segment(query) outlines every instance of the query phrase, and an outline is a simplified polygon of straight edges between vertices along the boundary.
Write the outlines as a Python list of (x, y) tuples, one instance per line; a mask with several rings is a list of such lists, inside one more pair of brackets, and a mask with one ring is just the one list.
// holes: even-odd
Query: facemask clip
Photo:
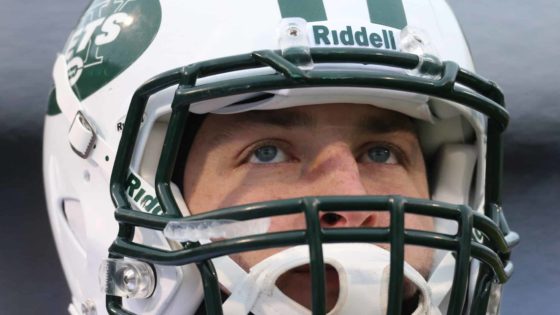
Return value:
[(409, 72), (410, 75), (414, 76), (430, 78), (437, 78), (441, 75), (443, 66), (436, 49), (431, 42), (428, 35), (423, 31), (413, 27), (407, 26), (400, 32), (400, 50), (403, 52), (414, 54), (419, 57), (419, 62), (417, 67)]
[(108, 295), (128, 298), (143, 299), (150, 297), (155, 289), (155, 276), (154, 271), (150, 265), (144, 262), (118, 259), (106, 259), (101, 264), (99, 272), (99, 279), (101, 290)]
[(309, 70), (313, 69), (313, 62), (310, 51), (309, 38), (307, 32), (307, 23), (305, 19), (299, 18), (286, 18), (281, 20), (279, 28), (279, 44), (282, 56), (303, 70)]

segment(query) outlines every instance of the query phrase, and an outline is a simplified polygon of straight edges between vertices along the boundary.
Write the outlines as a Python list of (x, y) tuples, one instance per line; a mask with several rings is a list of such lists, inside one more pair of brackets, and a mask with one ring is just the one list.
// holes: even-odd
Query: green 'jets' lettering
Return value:
[(161, 9), (159, 1), (121, 0), (93, 0), (76, 27), (72, 32), (64, 49), (67, 63), (69, 81), (77, 97), (82, 100), (94, 93), (112, 80), (137, 60), (152, 42), (159, 28), (161, 20)]
[(356, 46), (380, 48), (384, 47), (386, 49), (397, 50), (394, 34), (392, 30), (383, 29), (381, 35), (375, 32), (368, 33), (367, 29), (361, 26), (360, 30), (354, 32), (353, 28), (349, 26), (342, 30), (332, 30), (323, 25), (313, 25), (313, 35), (316, 45), (337, 45), (341, 44), (347, 46)]
[(129, 174), (127, 181), (127, 190), (128, 196), (134, 200), (137, 204), (141, 211), (142, 211), (154, 214), (163, 214), (163, 212), (158, 201), (157, 197), (146, 193), (146, 190), (142, 186), (142, 182), (138, 177), (133, 174)]

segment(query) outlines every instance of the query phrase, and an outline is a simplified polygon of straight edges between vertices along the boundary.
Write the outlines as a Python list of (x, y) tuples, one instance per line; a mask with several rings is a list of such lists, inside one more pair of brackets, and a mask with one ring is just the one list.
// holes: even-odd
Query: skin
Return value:
[[(308, 196), (333, 195), (380, 195), (395, 194), (418, 198), (429, 198), (425, 164), (416, 132), (410, 118), (402, 114), (368, 105), (354, 104), (327, 104), (306, 106), (270, 111), (257, 111), (228, 115), (208, 115), (197, 134), (186, 163), (184, 181), (184, 196), (191, 212), (195, 214), (230, 206), (262, 201)], [(323, 227), (381, 227), (389, 225), (389, 214), (382, 212), (337, 212), (333, 214), (320, 213), (320, 222)], [(287, 272), (277, 280), (277, 286), (286, 294), (302, 305), (310, 308), (310, 293), (309, 272), (303, 267)], [(406, 247), (405, 260), (426, 277), (432, 262), (432, 250), (420, 247)], [(305, 228), (303, 215), (272, 217), (269, 231), (280, 231)], [(275, 248), (231, 256), (235, 261), (246, 270), (281, 249)], [(336, 270), (327, 267), (327, 308), (331, 310), (337, 299), (339, 290)], [(429, 217), (406, 214), (404, 227), (421, 230), (433, 230), (433, 220)], [(412, 300), (416, 289), (405, 281), (405, 297)], [(373, 159), (371, 153), (387, 153), (381, 161)], [(276, 154), (270, 154), (270, 148), (275, 148)], [(262, 156), (275, 158), (266, 161)]]

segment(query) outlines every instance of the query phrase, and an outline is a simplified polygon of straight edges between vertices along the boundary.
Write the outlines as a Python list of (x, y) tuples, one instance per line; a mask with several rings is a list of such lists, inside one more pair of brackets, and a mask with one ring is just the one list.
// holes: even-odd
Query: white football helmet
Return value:
[[(83, 14), (56, 61), (53, 72), (55, 88), (51, 94), (44, 130), (44, 175), (50, 223), (72, 296), (70, 314), (306, 314), (325, 314), (324, 264), (336, 266), (343, 294), (329, 314), (401, 314), (403, 277), (410, 279), (419, 289), (420, 298), (414, 314), (498, 314), (501, 288), (513, 271), (509, 252), (520, 238), (508, 228), (501, 206), (502, 134), (509, 120), (502, 93), (494, 83), (476, 75), (466, 41), (451, 10), (445, 0), (280, 0), (200, 1), (94, 0)], [(397, 196), (309, 197), (232, 207), (191, 216), (174, 179), (177, 157), (187, 151), (203, 116), (338, 102), (352, 104), (369, 104), (406, 114), (416, 121), (424, 155), (430, 166), (430, 201)], [(391, 227), (338, 231), (317, 228), (316, 213), (339, 209), (388, 211), (391, 215)], [(280, 292), (274, 283), (283, 272), (307, 262), (311, 266), (313, 285), (312, 311), (305, 309)], [(403, 260), (404, 244), (432, 247), (436, 252), (431, 275), (427, 280)], [(309, 219), (304, 237), (294, 231), (267, 234), (267, 215), (305, 212)], [(228, 255), (244, 251), (291, 246), (244, 272)], [(435, 231), (419, 231), (403, 229), (404, 212), (434, 216)], [(390, 243), (390, 252), (371, 244), (377, 242)]]

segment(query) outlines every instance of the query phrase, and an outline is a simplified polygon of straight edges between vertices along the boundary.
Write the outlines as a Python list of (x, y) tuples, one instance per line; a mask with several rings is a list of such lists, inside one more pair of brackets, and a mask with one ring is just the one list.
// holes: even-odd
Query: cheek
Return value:
[[(285, 249), (282, 247), (276, 247), (257, 251), (248, 252), (244, 252), (232, 255), (231, 258), (241, 266), (245, 271), (249, 271), (250, 268), (265, 259)], [(269, 233), (302, 229), (305, 229), (304, 216), (299, 214), (297, 215), (292, 215), (277, 217), (271, 217)]]
[(297, 164), (281, 164), (276, 166), (239, 168), (232, 171), (224, 176), (223, 174), (215, 178), (215, 181), (221, 182), (227, 187), (222, 190), (220, 194), (216, 194), (221, 207), (274, 200), (288, 199), (305, 195), (299, 181)]
[(217, 209), (224, 206), (222, 201), (236, 189), (233, 182), (224, 180), (211, 172), (202, 172), (202, 175), (196, 181), (190, 180), (185, 180), (184, 191), (184, 197), (191, 213), (196, 214)]
[(241, 172), (231, 172), (227, 174), (220, 174), (213, 172), (207, 172), (206, 175), (190, 185), (185, 185), (184, 194), (189, 210), (194, 214), (213, 210), (221, 208), (252, 203), (272, 200), (285, 199), (298, 196), (298, 190), (291, 184), (287, 184), (283, 181), (275, 177), (264, 180), (260, 177), (249, 176)]
[(433, 217), (426, 216), (422, 215), (409, 214), (405, 214), (405, 227), (409, 229), (421, 230), (426, 231), (430, 231), (430, 232), (434, 231), (434, 221)]
[(276, 232), (293, 230), (306, 229), (305, 218), (303, 214), (294, 214), (292, 215), (272, 217), (270, 224), (269, 232)]
[(361, 180), (368, 194), (375, 195), (400, 195), (405, 197), (420, 198), (429, 198), (428, 187), (427, 181), (424, 174), (407, 172), (404, 168), (391, 167), (383, 170), (369, 171), (365, 171), (361, 172)]

